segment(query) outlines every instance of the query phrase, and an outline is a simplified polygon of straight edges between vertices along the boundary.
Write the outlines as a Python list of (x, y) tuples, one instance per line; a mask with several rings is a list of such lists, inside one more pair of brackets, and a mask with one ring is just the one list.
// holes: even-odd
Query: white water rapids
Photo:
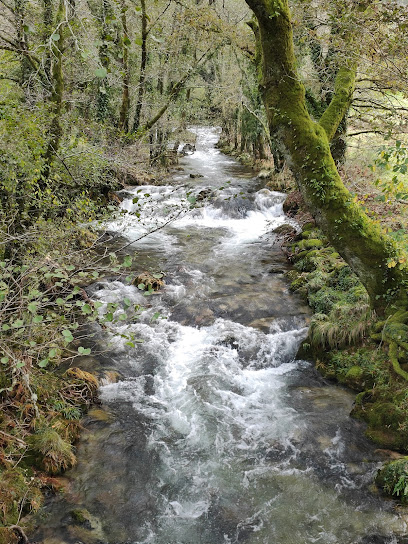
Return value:
[[(174, 178), (174, 185), (134, 187), (121, 206), (142, 216), (128, 215), (109, 226), (131, 242), (174, 216), (174, 221), (130, 246), (139, 266), (166, 272), (166, 285), (162, 293), (146, 298), (137, 288), (116, 279), (102, 281), (89, 289), (90, 296), (105, 303), (128, 300), (145, 307), (139, 319), (115, 325), (117, 333), (131, 333), (144, 342), (131, 349), (123, 338), (114, 338), (102, 364), (121, 373), (120, 381), (101, 387), (101, 400), (114, 417), (111, 422), (90, 421), (79, 451), (79, 467), (72, 472), (72, 498), (50, 508), (50, 529), (41, 528), (42, 543), (129, 544), (393, 544), (404, 543), (405, 521), (391, 506), (368, 489), (379, 459), (363, 436), (363, 426), (348, 418), (353, 396), (341, 389), (329, 385), (316, 375), (309, 363), (295, 359), (298, 348), (307, 333), (308, 311), (297, 297), (289, 293), (283, 273), (287, 267), (272, 230), (287, 221), (282, 210), (283, 195), (260, 188), (258, 182), (242, 167), (216, 150), (217, 129), (197, 129), (197, 152), (183, 160), (184, 171)], [(79, 533), (69, 521), (69, 501), (80, 504), (101, 520), (102, 529)], [(189, 211), (192, 195), (200, 201), (204, 191), (208, 199), (202, 207)], [(192, 180), (188, 174), (204, 176)]]

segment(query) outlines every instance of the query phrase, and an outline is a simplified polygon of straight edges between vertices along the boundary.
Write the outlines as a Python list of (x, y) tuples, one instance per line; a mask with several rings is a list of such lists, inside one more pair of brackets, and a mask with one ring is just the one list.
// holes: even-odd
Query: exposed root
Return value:
[(8, 528), (15, 532), (19, 538), (19, 544), (29, 544), (29, 542), (28, 538), (22, 528), (18, 525), (12, 525)]
[(376, 328), (379, 332), (372, 334), (372, 338), (377, 341), (386, 343), (389, 347), (389, 355), (391, 363), (395, 372), (406, 381), (408, 381), (408, 373), (401, 368), (399, 360), (400, 356), (400, 347), (403, 351), (408, 352), (408, 327), (406, 324), (408, 321), (408, 311), (402, 310), (398, 310), (395, 314), (391, 315), (388, 319), (377, 324)]

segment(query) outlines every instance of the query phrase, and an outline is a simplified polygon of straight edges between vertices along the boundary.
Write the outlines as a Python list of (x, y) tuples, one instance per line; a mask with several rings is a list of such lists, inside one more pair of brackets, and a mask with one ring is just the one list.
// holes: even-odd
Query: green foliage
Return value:
[(404, 456), (404, 458), (389, 462), (378, 472), (376, 479), (377, 484), (381, 487), (386, 494), (396, 497), (404, 504), (408, 502), (408, 458)]
[(379, 200), (386, 201), (399, 200), (404, 201), (408, 201), (408, 148), (399, 140), (393, 145), (385, 145), (380, 148), (378, 155), (371, 167), (374, 171), (376, 166), (386, 174), (385, 179), (377, 178), (376, 185), (381, 189), (382, 195)]

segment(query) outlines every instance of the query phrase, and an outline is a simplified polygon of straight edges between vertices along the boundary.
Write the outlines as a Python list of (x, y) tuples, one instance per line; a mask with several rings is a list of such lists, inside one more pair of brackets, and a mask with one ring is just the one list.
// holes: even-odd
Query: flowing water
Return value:
[[(102, 369), (119, 371), (119, 381), (101, 387), (102, 408), (91, 410), (79, 447), (77, 468), (69, 473), (70, 486), (64, 497), (49, 501), (35, 539), (45, 544), (235, 544), (331, 544), (395, 544), (404, 542), (405, 520), (392, 503), (382, 500), (370, 486), (380, 458), (374, 447), (363, 436), (363, 426), (349, 417), (353, 396), (345, 390), (325, 383), (307, 362), (295, 359), (298, 348), (307, 333), (309, 312), (299, 298), (289, 292), (283, 272), (288, 268), (272, 230), (287, 221), (282, 210), (284, 195), (263, 189), (246, 169), (216, 150), (217, 129), (197, 129), (197, 152), (182, 160), (184, 169), (168, 186), (134, 188), (122, 208), (142, 216), (129, 214), (109, 227), (128, 241), (136, 241), (126, 250), (134, 254), (138, 269), (166, 272), (166, 287), (159, 293), (146, 298), (137, 288), (115, 279), (98, 282), (87, 290), (96, 301), (121, 303), (118, 313), (127, 313), (130, 302), (144, 307), (138, 320), (127, 314), (115, 327), (117, 333), (132, 334), (144, 342), (131, 349), (125, 338), (99, 334), (98, 344), (106, 350), (95, 361)], [(90, 512), (85, 522), (71, 513), (78, 507)], [(143, 234), (173, 219), (167, 226), (142, 239)], [(194, 197), (202, 206), (189, 211)], [(204, 176), (191, 179), (190, 174)]]

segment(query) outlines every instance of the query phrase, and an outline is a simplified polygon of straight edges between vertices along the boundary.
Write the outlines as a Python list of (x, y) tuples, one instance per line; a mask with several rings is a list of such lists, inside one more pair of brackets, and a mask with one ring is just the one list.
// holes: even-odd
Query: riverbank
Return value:
[[(313, 223), (305, 226), (301, 234), (286, 244), (286, 250), (294, 268), (287, 273), (291, 290), (302, 296), (313, 310), (308, 337), (302, 347), (302, 354), (315, 360), (316, 367), (325, 377), (358, 392), (350, 415), (367, 423), (366, 436), (377, 444), (384, 452), (385, 459), (391, 460), (391, 465), (386, 465), (377, 481), (382, 490), (405, 503), (408, 496), (405, 484), (408, 480), (408, 474), (405, 469), (407, 459), (402, 456), (408, 453), (408, 399), (406, 391), (406, 379), (393, 366), (387, 346), (381, 341), (381, 330), (384, 324), (371, 309), (367, 293), (355, 274), (332, 247), (322, 233)], [(300, 195), (291, 193), (287, 198), (286, 211), (295, 219), (298, 213), (305, 213)], [(408, 354), (401, 366), (403, 372), (407, 371)]]

